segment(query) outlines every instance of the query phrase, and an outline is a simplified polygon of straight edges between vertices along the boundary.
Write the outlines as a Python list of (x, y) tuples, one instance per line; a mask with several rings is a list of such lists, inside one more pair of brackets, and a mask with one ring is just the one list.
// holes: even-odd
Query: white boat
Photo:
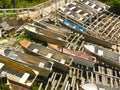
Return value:
[(112, 51), (110, 51), (104, 48), (98, 46), (90, 45), (84, 45), (86, 51), (91, 54), (95, 56), (101, 60), (103, 60), (105, 62), (117, 67), (120, 68), (120, 54), (118, 53), (116, 53)]

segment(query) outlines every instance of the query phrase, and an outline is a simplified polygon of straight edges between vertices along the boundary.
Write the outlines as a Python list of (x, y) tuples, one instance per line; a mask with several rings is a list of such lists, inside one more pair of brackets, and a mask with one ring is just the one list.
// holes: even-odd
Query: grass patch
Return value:
[(43, 3), (49, 0), (40, 0), (32, 1), (22, 0), (18, 0), (17, 3), (17, 8), (19, 8), (23, 7), (24, 8), (33, 6), (37, 5), (41, 3)]
[(28, 38), (28, 35), (24, 34), (17, 36), (16, 44), (19, 44), (19, 42), (25, 40), (30, 41), (30, 38)]

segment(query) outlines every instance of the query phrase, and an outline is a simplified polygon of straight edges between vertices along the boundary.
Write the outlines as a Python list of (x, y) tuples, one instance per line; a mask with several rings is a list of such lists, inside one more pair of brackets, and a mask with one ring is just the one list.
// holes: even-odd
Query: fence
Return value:
[[(4, 17), (9, 16), (18, 16), (22, 14), (24, 14), (29, 17), (32, 12), (36, 12), (36, 14), (39, 14), (45, 12), (45, 13), (49, 11), (45, 11), (43, 8), (45, 8), (49, 6), (51, 7), (51, 10), (50, 11), (55, 10), (55, 9), (60, 7), (62, 5), (68, 2), (71, 2), (75, 0), (50, 0), (48, 1), (43, 3), (29, 8), (19, 8), (5, 9), (0, 9), (0, 16), (6, 16)], [(53, 2), (55, 4), (56, 5), (52, 6)]]
[(43, 3), (35, 6), (34, 7), (26, 8), (19, 8), (5, 9), (0, 9), (0, 16), (6, 16), (4, 17), (9, 16), (17, 16), (21, 14), (26, 14), (29, 18), (29, 16), (32, 11), (36, 11), (37, 12), (38, 10), (38, 15), (40, 13), (41, 9), (51, 5), (51, 3), (55, 2), (57, 0), (50, 0), (48, 1)]

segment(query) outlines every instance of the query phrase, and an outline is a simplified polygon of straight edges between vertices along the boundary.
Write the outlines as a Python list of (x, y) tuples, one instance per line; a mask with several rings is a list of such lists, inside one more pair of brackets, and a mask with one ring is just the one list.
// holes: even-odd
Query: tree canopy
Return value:
[(5, 8), (14, 8), (18, 7), (16, 8), (23, 7), (28, 7), (36, 5), (40, 3), (42, 3), (46, 1), (49, 1), (47, 0), (0, 0), (0, 8), (4, 9)]
[(110, 11), (115, 13), (119, 15), (120, 15), (120, 0), (98, 0), (105, 3), (109, 5), (110, 7), (111, 5)]

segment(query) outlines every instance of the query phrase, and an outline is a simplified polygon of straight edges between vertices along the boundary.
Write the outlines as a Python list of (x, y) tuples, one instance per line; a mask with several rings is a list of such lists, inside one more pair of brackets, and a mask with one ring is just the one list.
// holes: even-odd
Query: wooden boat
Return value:
[(49, 30), (46, 30), (44, 29), (31, 24), (27, 24), (22, 27), (24, 28), (26, 33), (32, 37), (38, 40), (45, 42), (52, 43), (64, 46), (69, 42), (66, 40), (66, 36), (53, 32)]
[(0, 56), (0, 70), (1, 70), (0, 74), (6, 74), (8, 79), (10, 83), (12, 83), (25, 87), (30, 88), (35, 80), (39, 73), (40, 72), (38, 72), (33, 69), (31, 69), (31, 68), (24, 65), (16, 62), (14, 61), (12, 61), (14, 60), (10, 58), (5, 56), (6, 55), (1, 53)]
[(87, 41), (101, 45), (106, 47), (110, 48), (115, 44), (111, 42), (110, 42), (106, 40), (108, 38), (104, 38), (97, 35), (97, 37), (95, 33), (96, 32), (89, 31), (91, 30), (86, 30), (86, 29), (73, 23), (73, 22), (66, 20), (61, 19), (63, 18), (58, 18), (58, 19), (61, 23), (62, 24), (69, 28), (74, 32), (80, 33), (81, 34), (85, 37), (86, 41)]
[(86, 52), (87, 52), (95, 56), (101, 60), (103, 60), (105, 62), (117, 67), (120, 68), (120, 54), (113, 52), (98, 46), (88, 45), (83, 46), (85, 47)]
[(2, 51), (0, 48), (1, 52), (0, 53), (4, 55), (4, 56), (9, 58), (13, 60), (15, 62), (21, 63), (30, 67), (34, 69), (40, 73), (38, 74), (45, 77), (49, 77), (48, 76), (52, 71), (53, 63), (49, 61), (45, 60), (47, 59), (43, 59), (30, 55), (29, 55), (25, 53), (21, 53), (17, 51), (12, 50), (5, 48), (3, 49), (2, 47)]
[(79, 2), (77, 3), (82, 3), (87, 6), (89, 6), (87, 7), (95, 10), (98, 12), (102, 12), (106, 11), (111, 7), (105, 4), (100, 2), (101, 1), (95, 0), (96, 1), (90, 0), (76, 0)]
[(34, 20), (35, 24), (36, 25), (40, 26), (46, 29), (52, 30), (54, 32), (62, 34), (67, 35), (71, 33), (71, 31), (66, 29), (62, 27), (56, 26), (52, 24), (45, 22), (47, 21), (41, 20), (43, 21)]
[(83, 7), (79, 4), (76, 2), (72, 3), (68, 3), (64, 6), (60, 7), (57, 11), (57, 13), (59, 13), (65, 15), (61, 17), (64, 17), (66, 15), (67, 16), (74, 20), (74, 19), (78, 21), (83, 22), (87, 20), (91, 17), (95, 15), (95, 13), (92, 13), (94, 12), (90, 10), (85, 8), (86, 7)]
[(66, 71), (68, 70), (73, 60), (70, 56), (65, 55), (59, 52), (53, 50), (47, 47), (42, 46), (42, 45), (31, 42), (23, 41), (19, 43), (22, 45), (22, 46), (25, 52), (26, 52), (33, 55), (40, 56), (40, 58), (48, 58), (46, 59), (50, 60), (54, 62), (54, 66), (59, 69)]
[(80, 52), (71, 50), (66, 48), (62, 48), (61, 46), (52, 44), (49, 44), (50, 47), (58, 51), (67, 55), (69, 55), (73, 57), (73, 62), (84, 65), (91, 67), (95, 65), (94, 64), (96, 63), (96, 58), (92, 56), (87, 55)]

